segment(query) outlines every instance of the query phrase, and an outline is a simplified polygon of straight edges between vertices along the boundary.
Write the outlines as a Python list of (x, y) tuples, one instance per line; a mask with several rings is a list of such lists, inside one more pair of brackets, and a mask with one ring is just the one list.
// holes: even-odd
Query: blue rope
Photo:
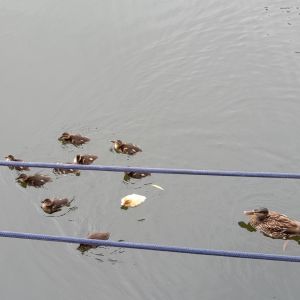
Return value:
[(138, 172), (143, 173), (147, 172), (151, 173), (172, 174), (198, 175), (219, 176), (247, 177), (270, 178), (300, 179), (300, 173), (292, 173), (270, 172), (258, 172), (236, 171), (209, 170), (186, 169), (170, 168), (160, 168), (138, 167), (111, 166), (97, 165), (90, 165), (68, 164), (55, 163), (33, 162), (24, 162), (4, 161), (0, 161), (0, 166), (9, 166), (13, 167), (18, 166), (28, 167), (43, 168), (55, 168), (70, 169), (87, 170), (100, 171), (123, 172)]
[(118, 242), (107, 240), (95, 240), (82, 238), (78, 238), (65, 236), (57, 236), (41, 234), (25, 233), (6, 231), (0, 231), (0, 237), (16, 238), (23, 239), (38, 240), (55, 242), (59, 242), (81, 244), (85, 244), (99, 246), (104, 246), (124, 248), (140, 249), (145, 250), (161, 251), (181, 253), (206, 255), (215, 256), (231, 257), (236, 258), (256, 259), (265, 260), (281, 261), (292, 262), (300, 262), (300, 256), (292, 256), (272, 254), (261, 253), (247, 252), (231, 251), (219, 250), (203, 249), (186, 247), (166, 246), (153, 244), (139, 243), (125, 242)]
[[(291, 256), (271, 254), (220, 250), (202, 249), (185, 247), (167, 246), (152, 244), (120, 242), (87, 239), (64, 236), (53, 236), (41, 234), (23, 233), (4, 231), (0, 231), (0, 237), (4, 237), (25, 239), (72, 243), (79, 244), (86, 244), (98, 246), (105, 246), (149, 250), (206, 255), (253, 259), (293, 262), (300, 262), (300, 256)], [(285, 173), (263, 172), (224, 171), (212, 170), (179, 169), (165, 168), (154, 168), (132, 167), (113, 166), (93, 165), (64, 164), (56, 163), (28, 162), (0, 161), (0, 166), (23, 166), (41, 168), (57, 168), (68, 169), (91, 170), (102, 171), (125, 172), (144, 172), (168, 174), (204, 175), (215, 176), (255, 177), (270, 178), (300, 179), (300, 173)]]

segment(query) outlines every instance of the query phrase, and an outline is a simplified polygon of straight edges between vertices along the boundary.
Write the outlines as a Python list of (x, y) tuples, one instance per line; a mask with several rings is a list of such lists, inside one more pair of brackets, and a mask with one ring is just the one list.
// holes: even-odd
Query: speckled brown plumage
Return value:
[(113, 144), (113, 150), (118, 153), (121, 153), (129, 155), (133, 155), (137, 153), (138, 152), (142, 152), (142, 149), (136, 145), (135, 145), (131, 143), (126, 143), (121, 141), (121, 140), (117, 140), (115, 141), (111, 141)]
[(99, 156), (93, 155), (85, 154), (87, 155), (76, 155), (74, 159), (74, 163), (77, 164), (88, 165), (93, 163), (98, 157)]
[(260, 231), (265, 235), (272, 238), (277, 239), (287, 239), (300, 236), (300, 222), (289, 218), (287, 216), (274, 211), (270, 211), (264, 208), (257, 209), (250, 211), (243, 212), (250, 217), (249, 223), (256, 229)]
[(51, 182), (52, 180), (49, 176), (40, 174), (28, 175), (27, 175), (23, 173), (21, 174), (16, 179), (16, 180), (21, 186), (26, 187), (28, 186), (41, 187), (48, 182)]
[(65, 132), (57, 139), (60, 141), (64, 144), (72, 144), (75, 146), (79, 146), (88, 142), (90, 139), (86, 137), (82, 136), (79, 134), (73, 134), (66, 132)]

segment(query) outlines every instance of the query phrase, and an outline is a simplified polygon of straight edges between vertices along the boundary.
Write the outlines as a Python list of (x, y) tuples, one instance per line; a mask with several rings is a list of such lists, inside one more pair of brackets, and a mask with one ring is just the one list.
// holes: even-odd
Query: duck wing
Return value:
[(271, 211), (268, 222), (270, 227), (272, 226), (274, 231), (281, 232), (287, 234), (300, 234), (300, 222), (295, 220), (290, 219), (290, 218), (285, 215), (272, 212)]

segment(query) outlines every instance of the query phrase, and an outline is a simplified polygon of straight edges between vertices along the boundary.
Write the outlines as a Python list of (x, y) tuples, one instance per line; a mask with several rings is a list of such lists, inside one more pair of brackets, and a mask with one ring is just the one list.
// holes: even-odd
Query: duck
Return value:
[[(110, 233), (108, 232), (92, 232), (94, 233), (90, 233), (87, 237), (87, 239), (105, 240), (108, 240), (110, 236)], [(97, 246), (95, 245), (80, 244), (77, 249), (78, 250), (83, 254), (86, 251), (93, 248), (97, 248)]]
[[(30, 169), (29, 167), (21, 166), (9, 166), (9, 169), (13, 170), (14, 169), (18, 171), (29, 171)], [(10, 161), (23, 162), (23, 160), (15, 158), (14, 156), (10, 154), (11, 155), (9, 155), (5, 157), (6, 161)]]
[[(76, 176), (80, 176), (80, 171), (76, 169), (70, 169), (58, 168), (54, 168), (53, 171), (53, 173), (58, 175), (75, 174)], [(73, 164), (69, 162), (68, 162), (65, 164)]]
[(87, 155), (83, 155), (77, 154), (79, 155), (76, 155), (73, 162), (76, 164), (87, 165), (91, 164), (99, 157), (95, 155), (91, 155), (85, 154)]
[(138, 146), (131, 143), (127, 143), (123, 142), (120, 140), (115, 140), (117, 141), (112, 140), (111, 142), (113, 143), (113, 149), (115, 152), (129, 155), (133, 155), (137, 153), (138, 152), (142, 152), (142, 149)]
[(28, 186), (41, 187), (48, 182), (51, 182), (52, 180), (49, 176), (40, 174), (29, 175), (22, 173), (16, 178), (16, 181), (22, 186), (26, 188), (28, 184)]
[(64, 144), (72, 144), (75, 146), (79, 146), (86, 143), (90, 141), (90, 140), (88, 137), (82, 136), (79, 134), (73, 134), (66, 132), (65, 132), (57, 139), (60, 141)]
[(71, 202), (70, 200), (66, 198), (62, 198), (60, 199), (56, 198), (52, 199), (46, 198), (41, 203), (41, 207), (45, 213), (50, 214), (52, 214), (56, 212), (61, 211), (61, 208), (65, 206), (69, 207)]
[(294, 220), (283, 214), (274, 211), (270, 211), (264, 207), (263, 207), (249, 211), (244, 211), (244, 214), (250, 217), (249, 223), (253, 227), (261, 232), (265, 235), (271, 238), (276, 239), (281, 239), (285, 240), (290, 239), (296, 237), (300, 237), (300, 221)]
[(137, 179), (141, 179), (148, 176), (151, 176), (151, 173), (145, 172), (142, 173), (138, 172), (130, 171), (132, 172), (124, 172), (124, 181), (129, 181), (131, 177), (132, 178)]

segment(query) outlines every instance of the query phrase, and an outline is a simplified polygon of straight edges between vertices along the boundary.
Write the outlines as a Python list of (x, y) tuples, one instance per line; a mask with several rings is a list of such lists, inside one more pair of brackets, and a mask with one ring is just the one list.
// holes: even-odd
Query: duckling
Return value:
[(114, 145), (113, 144), (113, 148), (117, 153), (121, 153), (129, 155), (133, 155), (137, 153), (138, 152), (142, 152), (142, 149), (138, 147), (138, 146), (131, 143), (127, 143), (120, 141), (122, 140), (117, 140), (115, 141), (111, 141)]
[(65, 132), (57, 139), (60, 141), (64, 144), (68, 144), (66, 143), (72, 144), (75, 146), (79, 146), (86, 143), (90, 141), (90, 139), (86, 137), (82, 136), (79, 134), (73, 134)]
[(125, 181), (129, 181), (131, 179), (129, 178), (139, 179), (149, 176), (151, 176), (151, 173), (146, 172), (142, 173), (136, 172), (130, 171), (132, 172), (126, 172), (125, 171), (123, 180)]
[(77, 164), (88, 165), (93, 163), (98, 157), (99, 156), (93, 155), (82, 155), (78, 154), (80, 155), (76, 155), (74, 159), (74, 163)]
[[(105, 240), (108, 240), (110, 236), (110, 233), (108, 232), (92, 232), (94, 233), (90, 233), (87, 237), (87, 239)], [(96, 248), (98, 247), (94, 245), (80, 244), (77, 249), (78, 250), (83, 254), (86, 250), (87, 251), (92, 248)]]
[(26, 185), (37, 187), (42, 187), (45, 183), (50, 182), (53, 180), (48, 176), (47, 175), (35, 174), (30, 176), (23, 173), (16, 178), (16, 181), (22, 186), (26, 188), (28, 186)]
[[(76, 169), (70, 169), (58, 168), (54, 168), (53, 171), (54, 174), (60, 175), (71, 174), (75, 174), (76, 176), (80, 176), (80, 171)], [(73, 164), (71, 163), (67, 162), (66, 164)]]
[[(13, 170), (14, 169), (18, 171), (29, 171), (30, 169), (29, 167), (21, 166), (9, 166), (9, 169)], [(20, 159), (16, 159), (13, 155), (9, 155), (5, 157), (6, 161), (11, 161), (22, 162), (24, 161)]]
[(46, 198), (40, 203), (42, 203), (41, 207), (45, 213), (51, 214), (62, 210), (60, 209), (65, 206), (69, 207), (71, 202), (71, 201), (66, 198), (59, 199), (55, 198), (52, 200), (48, 198)]

